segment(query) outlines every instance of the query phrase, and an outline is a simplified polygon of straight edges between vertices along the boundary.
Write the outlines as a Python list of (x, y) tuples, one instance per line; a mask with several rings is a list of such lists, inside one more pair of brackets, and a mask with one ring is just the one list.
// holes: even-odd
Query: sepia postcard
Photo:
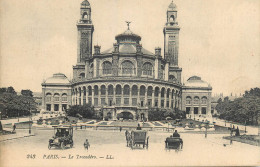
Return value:
[(85, 166), (260, 166), (260, 160), (260, 15), (260, 0), (75, 0), (71, 1), (53, 0), (0, 0), (0, 167)]

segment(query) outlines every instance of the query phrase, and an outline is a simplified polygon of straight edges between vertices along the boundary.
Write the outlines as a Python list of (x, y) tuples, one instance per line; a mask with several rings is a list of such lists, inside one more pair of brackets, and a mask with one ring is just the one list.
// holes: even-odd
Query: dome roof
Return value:
[[(119, 45), (119, 53), (131, 54), (135, 54), (136, 52), (136, 46), (132, 44), (133, 45), (125, 44), (121, 44), (123, 45)], [(142, 50), (141, 50), (143, 54), (148, 55), (154, 55), (153, 53), (142, 47)], [(103, 54), (113, 54), (111, 53), (115, 50), (114, 49), (113, 47), (109, 49), (104, 51), (105, 52), (100, 53)]]
[(129, 43), (140, 43), (138, 42), (142, 39), (141, 38), (139, 35), (135, 34), (129, 29), (128, 29), (123, 33), (118, 35), (114, 38), (116, 39), (118, 43), (123, 43), (121, 42), (126, 43), (127, 41), (127, 43), (131, 42)]
[(90, 2), (89, 4), (88, 0), (84, 0), (81, 4), (81, 7), (85, 7), (90, 6)]
[(176, 3), (175, 5), (173, 2), (173, 0), (168, 7), (168, 11), (176, 11), (177, 9)]
[(189, 78), (185, 84), (186, 87), (211, 87), (208, 83), (200, 79), (202, 78), (197, 76), (193, 76)]
[(55, 73), (57, 74), (53, 74), (53, 76), (45, 80), (47, 81), (43, 82), (46, 84), (46, 83), (49, 84), (70, 84), (70, 82), (66, 76), (64, 74), (60, 73)]

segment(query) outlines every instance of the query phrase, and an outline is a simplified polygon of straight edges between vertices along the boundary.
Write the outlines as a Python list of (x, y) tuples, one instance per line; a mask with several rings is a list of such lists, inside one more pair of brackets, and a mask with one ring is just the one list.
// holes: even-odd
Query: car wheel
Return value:
[(64, 150), (65, 149), (65, 145), (64, 142), (61, 142), (61, 149)]

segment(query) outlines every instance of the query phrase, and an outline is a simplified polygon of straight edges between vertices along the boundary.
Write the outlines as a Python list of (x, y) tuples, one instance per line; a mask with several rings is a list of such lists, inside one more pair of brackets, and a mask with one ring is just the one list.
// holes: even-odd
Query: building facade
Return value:
[(195, 115), (202, 115), (207, 116), (211, 115), (211, 99), (212, 87), (206, 82), (202, 80), (201, 79), (201, 78), (197, 76), (193, 76), (189, 78), (186, 83), (183, 84), (182, 91), (182, 109), (186, 111), (186, 116), (191, 117)]
[[(111, 48), (102, 52), (101, 46), (95, 45), (92, 53), (92, 45), (94, 28), (91, 17), (91, 7), (89, 1), (85, 0), (81, 3), (80, 12), (80, 19), (77, 24), (78, 36), (77, 63), (73, 68), (73, 79), (69, 82), (66, 77), (63, 84), (53, 83), (52, 79), (47, 79), (43, 84), (43, 106), (45, 110), (49, 110), (50, 106), (57, 110), (57, 106), (55, 102), (47, 100), (47, 94), (52, 96), (54, 100), (55, 88), (57, 88), (60, 99), (63, 93), (67, 93), (67, 105), (83, 105), (87, 103), (93, 105), (97, 111), (103, 111), (103, 117), (107, 117), (110, 119), (116, 119), (118, 114), (122, 113), (125, 117), (131, 115), (132, 119), (148, 119), (148, 109), (154, 107), (162, 108), (172, 111), (181, 110), (183, 106), (182, 101), (182, 90), (183, 86), (181, 82), (181, 75), (182, 69), (178, 66), (179, 50), (179, 34), (180, 28), (177, 21), (177, 7), (173, 2), (168, 6), (166, 17), (167, 21), (163, 29), (164, 41), (164, 56), (161, 52), (161, 48), (157, 47), (153, 52), (142, 47), (141, 37), (130, 30), (130, 22), (126, 22), (128, 26), (126, 31), (114, 37), (116, 41)], [(59, 100), (59, 111), (63, 109), (63, 101)]]

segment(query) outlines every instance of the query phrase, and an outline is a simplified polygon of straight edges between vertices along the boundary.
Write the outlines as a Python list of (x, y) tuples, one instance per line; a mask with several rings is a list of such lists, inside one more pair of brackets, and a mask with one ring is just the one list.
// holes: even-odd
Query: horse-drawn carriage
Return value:
[(182, 149), (183, 145), (183, 142), (181, 138), (179, 137), (174, 137), (170, 136), (172, 137), (167, 137), (165, 141), (165, 148), (172, 149), (179, 149), (177, 150)]
[(149, 136), (147, 136), (147, 131), (143, 130), (133, 130), (133, 132), (132, 130), (130, 134), (127, 130), (126, 133), (127, 146), (131, 147), (132, 149), (136, 147), (140, 147), (140, 145), (142, 145), (144, 149), (145, 145), (147, 149), (148, 148), (149, 138)]

